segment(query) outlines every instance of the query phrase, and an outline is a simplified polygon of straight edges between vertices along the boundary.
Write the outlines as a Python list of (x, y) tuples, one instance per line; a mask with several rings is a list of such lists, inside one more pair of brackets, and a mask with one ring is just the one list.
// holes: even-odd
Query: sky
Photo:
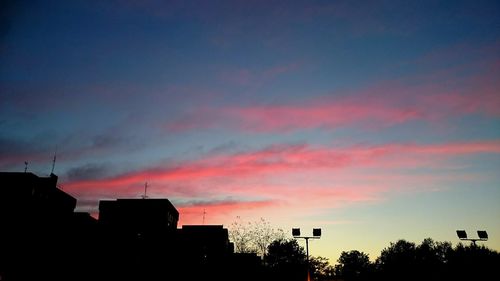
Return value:
[(0, 170), (24, 172), (26, 160), (28, 171), (43, 177), (51, 173), (54, 155), (57, 159), (54, 167), (61, 189), (78, 199), (77, 209), (97, 216), (99, 199), (141, 198), (147, 181), (149, 198), (168, 198), (180, 212), (180, 224), (200, 224), (204, 223), (229, 225), (237, 220), (252, 222), (262, 218), (288, 233), (292, 227), (301, 227), (303, 235), (311, 235), (313, 227), (322, 228), (323, 236), (309, 244), (311, 255), (328, 257), (334, 264), (342, 251), (361, 250), (375, 260), (381, 250), (399, 239), (420, 243), (424, 238), (459, 243), (455, 230), (464, 229), (474, 238), (476, 229), (489, 231), (487, 246), (500, 251), (500, 3), (496, 1), (237, 1), (161, 1), (157, 0), (47, 1), (1, 1), (0, 13)]

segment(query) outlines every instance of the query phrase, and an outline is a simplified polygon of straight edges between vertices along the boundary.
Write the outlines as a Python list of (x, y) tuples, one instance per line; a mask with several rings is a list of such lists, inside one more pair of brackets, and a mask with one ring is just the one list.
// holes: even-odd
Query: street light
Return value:
[(488, 235), (486, 231), (482, 230), (477, 232), (479, 238), (468, 238), (465, 230), (457, 230), (456, 233), (460, 240), (471, 241), (472, 241), (473, 245), (476, 245), (476, 241), (487, 241), (488, 239)]
[(307, 267), (307, 271), (308, 281), (310, 277), (309, 272), (309, 254), (308, 243), (309, 239), (319, 239), (321, 236), (321, 229), (319, 228), (314, 228), (313, 231), (313, 236), (300, 236), (300, 228), (292, 228), (292, 236), (297, 239), (298, 238), (300, 238), (305, 239), (306, 243), (306, 255)]

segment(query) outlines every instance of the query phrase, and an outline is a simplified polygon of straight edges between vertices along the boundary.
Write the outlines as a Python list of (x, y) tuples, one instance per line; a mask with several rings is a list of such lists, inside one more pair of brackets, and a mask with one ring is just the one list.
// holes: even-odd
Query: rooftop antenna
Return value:
[(57, 152), (57, 145), (56, 147), (52, 163), (51, 176), (54, 172), (55, 167)]
[(24, 173), (28, 172), (27, 171), (28, 166), (28, 162), (26, 161), (24, 162), (25, 166)]
[(205, 225), (205, 221), (206, 209), (204, 209), (203, 212), (203, 225)]
[(144, 193), (145, 194), (141, 196), (143, 197), (141, 198), (146, 199), (148, 198), (147, 193), (148, 184), (149, 183), (145, 182)]

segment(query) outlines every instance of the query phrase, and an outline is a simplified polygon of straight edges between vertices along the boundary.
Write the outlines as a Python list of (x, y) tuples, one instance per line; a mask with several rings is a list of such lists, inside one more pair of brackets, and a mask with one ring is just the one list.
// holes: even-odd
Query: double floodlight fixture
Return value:
[(295, 238), (315, 238), (320, 238), (321, 236), (321, 228), (313, 228), (313, 236), (307, 237), (300, 237), (301, 233), (300, 228), (292, 228), (292, 236)]
[(308, 243), (309, 239), (319, 239), (321, 236), (321, 229), (319, 228), (313, 228), (313, 236), (301, 236), (300, 228), (292, 228), (292, 236), (297, 239), (300, 238), (305, 239), (306, 241), (306, 254), (307, 268), (307, 272), (308, 280), (310, 280), (309, 265), (309, 248)]
[(477, 231), (478, 238), (468, 238), (465, 230), (457, 230), (456, 232), (459, 239), (462, 240), (468, 241), (472, 241), (473, 244), (476, 245), (476, 241), (486, 241), (488, 240), (488, 236), (487, 232), (483, 230)]

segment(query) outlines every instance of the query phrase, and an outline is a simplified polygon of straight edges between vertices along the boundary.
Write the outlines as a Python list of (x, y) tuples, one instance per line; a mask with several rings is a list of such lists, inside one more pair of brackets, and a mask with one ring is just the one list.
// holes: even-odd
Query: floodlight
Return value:
[(310, 279), (309, 270), (309, 239), (320, 239), (321, 233), (321, 229), (319, 228), (314, 228), (313, 231), (313, 236), (300, 236), (300, 228), (292, 228), (292, 234), (295, 239), (300, 239), (298, 238), (305, 239), (306, 245), (306, 254), (307, 268), (307, 272), (308, 280)]
[(467, 235), (465, 230), (457, 230), (456, 232), (460, 240), (461, 239), (467, 239)]
[(477, 231), (477, 233), (480, 239), (482, 240), (486, 240), (488, 239), (488, 235), (486, 231)]

